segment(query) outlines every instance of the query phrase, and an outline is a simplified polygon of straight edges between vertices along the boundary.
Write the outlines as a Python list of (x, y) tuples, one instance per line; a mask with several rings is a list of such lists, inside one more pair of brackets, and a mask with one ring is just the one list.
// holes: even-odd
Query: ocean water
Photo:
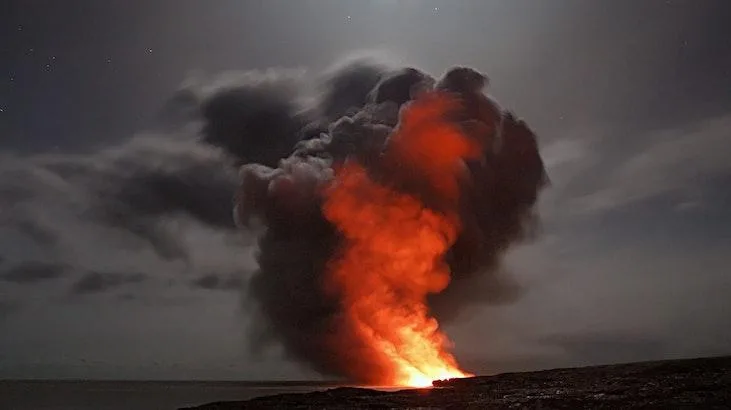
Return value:
[(322, 390), (339, 386), (333, 383), (291, 382), (187, 382), (131, 381), (0, 381), (0, 410), (173, 410), (218, 401), (243, 400), (266, 395)]

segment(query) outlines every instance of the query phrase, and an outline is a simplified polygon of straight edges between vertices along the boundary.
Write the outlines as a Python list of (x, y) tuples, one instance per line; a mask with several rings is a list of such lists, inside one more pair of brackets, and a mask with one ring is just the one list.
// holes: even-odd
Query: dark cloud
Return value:
[[(23, 157), (8, 155), (3, 163), (0, 189), (4, 194), (0, 200), (7, 211), (1, 217), (3, 226), (28, 237), (42, 252), (51, 253), (60, 242), (73, 242), (68, 232), (95, 229), (108, 240), (117, 240), (114, 235), (130, 236), (144, 242), (163, 259), (189, 259), (191, 249), (170, 224), (171, 219), (191, 219), (213, 230), (234, 228), (231, 205), (237, 182), (235, 165), (245, 157), (266, 163), (274, 163), (293, 149), (303, 122), (299, 115), (294, 75), (248, 73), (233, 79), (229, 78), (214, 84), (188, 84), (174, 105), (184, 105), (187, 110), (197, 112), (184, 117), (189, 121), (204, 117), (206, 125), (201, 131), (193, 121), (185, 128), (140, 135), (118, 145), (83, 155), (64, 154)], [(47, 202), (56, 204), (52, 211), (45, 208)], [(86, 269), (81, 260), (80, 272)]]
[(419, 92), (429, 88), (433, 85), (434, 79), (427, 74), (413, 67), (409, 67), (397, 70), (394, 70), (382, 77), (381, 81), (374, 87), (370, 93), (369, 101), (376, 104), (381, 104), (391, 102), (400, 106), (411, 100)]
[[(229, 168), (225, 154), (192, 139), (177, 141), (164, 135), (136, 137), (121, 145), (87, 155), (65, 155), (12, 158), (5, 163), (0, 185), (16, 195), (0, 198), (9, 211), (2, 216), (2, 225), (30, 238), (33, 243), (46, 252), (50, 252), (62, 241), (70, 241), (69, 230), (106, 228), (106, 235), (115, 230), (148, 242), (163, 257), (185, 257), (187, 253), (183, 244), (166, 227), (165, 217), (185, 217), (213, 227), (233, 227), (230, 206), (236, 178), (233, 168)], [(48, 203), (56, 204), (52, 209), (47, 208)]]
[[(236, 212), (238, 221), (245, 225), (252, 215), (261, 216), (268, 228), (259, 241), (259, 269), (252, 278), (247, 292), (258, 308), (258, 320), (254, 322), (254, 347), (264, 346), (279, 339), (290, 356), (307, 362), (321, 372), (369, 382), (363, 369), (375, 366), (356, 335), (345, 332), (344, 317), (337, 295), (324, 291), (325, 273), (341, 242), (338, 232), (323, 216), (321, 190), (334, 176), (333, 164), (347, 159), (362, 163), (378, 180), (420, 197), (427, 203), (439, 208), (438, 196), (428, 180), (416, 170), (381, 159), (381, 153), (390, 146), (389, 136), (400, 129), (419, 126), (419, 116), (401, 107), (435, 83), (431, 77), (412, 68), (376, 74), (376, 70), (355, 63), (332, 75), (347, 95), (347, 87), (353, 87), (351, 98), (326, 96), (323, 111), (350, 114), (334, 121), (321, 136), (301, 143), (290, 157), (282, 160), (276, 169), (257, 164), (244, 165), (241, 172), (242, 180)], [(465, 230), (446, 258), (454, 273), (452, 283), (443, 293), (434, 296), (430, 302), (437, 319), (450, 321), (471, 305), (513, 302), (519, 294), (519, 286), (500, 270), (502, 256), (510, 245), (531, 237), (536, 219), (533, 209), (539, 190), (548, 182), (533, 131), (512, 113), (505, 112), (483, 93), (488, 78), (474, 70), (458, 67), (449, 71), (437, 84), (438, 89), (458, 97), (461, 107), (447, 114), (452, 121), (484, 144), (483, 160), (467, 164), (471, 180), (460, 200)], [(352, 105), (354, 109), (332, 110), (333, 100), (341, 107)]]
[(56, 245), (60, 240), (58, 232), (52, 230), (37, 223), (37, 221), (29, 220), (18, 220), (15, 226), (22, 233), (31, 237), (33, 241), (51, 247)]
[(80, 295), (102, 293), (125, 285), (143, 282), (147, 279), (146, 275), (139, 273), (94, 272), (88, 272), (82, 276), (79, 280), (74, 283), (72, 287), (72, 293)]
[[(202, 266), (214, 258), (216, 264), (233, 271), (241, 266), (239, 232), (233, 229), (232, 201), (237, 184), (237, 164), (247, 159), (274, 164), (293, 149), (309, 114), (302, 110), (299, 74), (285, 70), (226, 75), (202, 82), (187, 82), (169, 105), (164, 129), (141, 134), (121, 143), (84, 154), (63, 153), (30, 155), (2, 154), (0, 169), (0, 228), (8, 241), (0, 249), (0, 259), (23, 258), (31, 260), (59, 259), (59, 266), (31, 264), (8, 269), (9, 262), (4, 265), (3, 282), (34, 283), (68, 274), (75, 277), (74, 294), (92, 293), (140, 280), (142, 276), (100, 273), (116, 270), (121, 263), (144, 275), (161, 275), (180, 271), (180, 266), (167, 266), (183, 259), (187, 271), (203, 277), (211, 268)], [(235, 280), (227, 279), (215, 285), (205, 278), (200, 286), (234, 287)], [(78, 277), (89, 270), (97, 272)], [(130, 261), (129, 253), (138, 255)], [(60, 270), (61, 263), (69, 269)]]
[(142, 218), (158, 218), (163, 215), (174, 212), (184, 213), (208, 225), (221, 228), (234, 228), (230, 207), (232, 190), (235, 186), (233, 182), (233, 172), (227, 173), (222, 170), (221, 166), (213, 167), (209, 164), (199, 164), (189, 163), (183, 169), (166, 170), (162, 169), (150, 170), (129, 176), (115, 193), (119, 204), (125, 207), (127, 214)]
[(65, 276), (70, 273), (68, 266), (62, 265), (55, 263), (31, 262), (25, 262), (18, 265), (11, 267), (4, 273), (0, 277), (3, 281), (21, 284), (30, 284), (52, 280)]
[(359, 111), (366, 103), (370, 94), (374, 88), (384, 77), (389, 71), (389, 67), (373, 58), (367, 57), (361, 57), (345, 63), (337, 67), (326, 77), (324, 81), (320, 105), (319, 109), (324, 118), (328, 122), (336, 120), (346, 115), (352, 115)]
[(240, 274), (229, 274), (225, 275), (213, 274), (209, 274), (200, 277), (192, 281), (191, 285), (195, 288), (210, 290), (241, 290), (244, 283)]
[(285, 75), (272, 72), (258, 75), (254, 74), (243, 83), (235, 83), (221, 88), (201, 103), (201, 112), (205, 122), (203, 137), (205, 142), (221, 147), (242, 163), (249, 162), (261, 163), (270, 166), (275, 166), (278, 160), (288, 155), (299, 138), (298, 132), (308, 122), (302, 108), (298, 102), (300, 91), (295, 79)]

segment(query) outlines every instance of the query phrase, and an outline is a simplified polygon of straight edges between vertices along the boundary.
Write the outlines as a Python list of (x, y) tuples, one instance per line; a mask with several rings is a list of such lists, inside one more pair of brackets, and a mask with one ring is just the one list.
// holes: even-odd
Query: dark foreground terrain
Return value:
[(731, 357), (649, 362), (520, 373), (513, 373), (438, 382), (434, 388), (405, 390), (388, 392), (368, 389), (342, 387), (320, 392), (300, 394), (285, 394), (258, 398), (241, 402), (222, 402), (196, 407), (195, 410), (283, 409), (451, 409), (522, 408), (563, 409), (678, 408), (731, 409)]

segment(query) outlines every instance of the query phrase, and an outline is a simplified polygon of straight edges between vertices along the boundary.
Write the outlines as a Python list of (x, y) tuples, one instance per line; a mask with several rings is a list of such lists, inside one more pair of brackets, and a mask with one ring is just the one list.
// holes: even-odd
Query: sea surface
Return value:
[(334, 383), (297, 382), (214, 382), (174, 381), (170, 382), (154, 381), (14, 381), (0, 380), (0, 410), (170, 410), (219, 401), (243, 400), (266, 395), (322, 390), (339, 386)]

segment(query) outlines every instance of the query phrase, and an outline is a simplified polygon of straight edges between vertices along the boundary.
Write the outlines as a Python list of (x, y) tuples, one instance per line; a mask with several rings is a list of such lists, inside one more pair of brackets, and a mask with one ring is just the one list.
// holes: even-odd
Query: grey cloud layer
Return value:
[(615, 136), (601, 130), (578, 130), (573, 137), (558, 138), (547, 145), (543, 151), (554, 182), (553, 189), (548, 194), (547, 206), (549, 211), (563, 214), (570, 218), (581, 215), (588, 217), (621, 210), (632, 205), (640, 205), (662, 198), (669, 207), (675, 207), (679, 210), (700, 206), (705, 202), (721, 201), (725, 204), (729, 199), (720, 194), (728, 184), (731, 176), (731, 166), (726, 156), (731, 148), (728, 131), (731, 126), (731, 114), (713, 117), (681, 126), (638, 134), (628, 152), (621, 156), (613, 155), (609, 157), (603, 152), (612, 152), (610, 145)]

